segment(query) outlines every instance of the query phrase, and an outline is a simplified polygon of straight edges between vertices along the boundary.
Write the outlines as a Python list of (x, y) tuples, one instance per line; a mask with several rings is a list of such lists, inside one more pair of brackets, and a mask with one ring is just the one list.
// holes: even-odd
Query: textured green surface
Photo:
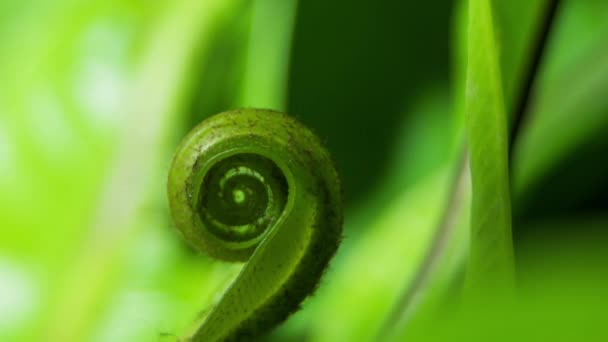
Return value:
[[(217, 341), (250, 339), (269, 330), (297, 309), (304, 298), (314, 291), (329, 261), (335, 252), (341, 239), (343, 214), (340, 182), (328, 153), (310, 131), (288, 116), (270, 110), (242, 109), (216, 115), (199, 124), (183, 141), (176, 153), (170, 170), (168, 186), (169, 203), (176, 226), (190, 244), (214, 257), (231, 261), (248, 261), (237, 278), (191, 337), (196, 341)], [(263, 230), (254, 229), (258, 234), (243, 234), (241, 229), (265, 225)], [(206, 197), (217, 198), (213, 202), (217, 207), (207, 206)], [(234, 221), (241, 212), (246, 213), (239, 222)], [(288, 201), (279, 200), (286, 196)], [(217, 202), (226, 204), (217, 206)]]
[(509, 188), (507, 120), (504, 105), (501, 77), (491, 4), (490, 0), (471, 0), (469, 7), (468, 62), (465, 107), (467, 117), (468, 137), (473, 196), (472, 201), (470, 258), (467, 272), (469, 285), (474, 288), (486, 287), (501, 284), (508, 286), (513, 280), (513, 257), (511, 227), (511, 212)]

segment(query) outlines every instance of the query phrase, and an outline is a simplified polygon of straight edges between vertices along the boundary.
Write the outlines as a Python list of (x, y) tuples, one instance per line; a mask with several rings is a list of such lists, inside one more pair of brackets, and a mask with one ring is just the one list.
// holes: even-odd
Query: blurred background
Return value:
[[(459, 289), (466, 258), (470, 189), (462, 159), (465, 146), (463, 127), (464, 73), (466, 66), (466, 1), (260, 0), (149, 1), (135, 0), (0, 1), (0, 341), (173, 341), (210, 307), (242, 266), (218, 262), (193, 252), (177, 234), (169, 218), (165, 192), (166, 177), (172, 153), (185, 133), (207, 116), (236, 107), (260, 107), (287, 111), (315, 131), (330, 149), (342, 177), (346, 200), (345, 239), (317, 293), (303, 304), (303, 309), (265, 338), (269, 341), (381, 341), (389, 329), (399, 336), (425, 306), (431, 312)], [(496, 309), (503, 312), (536, 312), (508, 324), (515, 328), (524, 319), (533, 321), (549, 312), (583, 312), (598, 320), (604, 304), (605, 250), (608, 210), (608, 1), (561, 1), (544, 48), (521, 126), (514, 140), (511, 159), (514, 236), (518, 275), (529, 296), (521, 303)], [(511, 114), (522, 95), (550, 0), (495, 2), (506, 105)], [(474, 329), (465, 324), (483, 315), (474, 310), (456, 323), (449, 317), (432, 322), (446, 322), (446, 331)], [(555, 314), (555, 319), (574, 329), (596, 321)], [(441, 231), (440, 253), (430, 252)], [(528, 336), (536, 328), (522, 325), (520, 330)]]

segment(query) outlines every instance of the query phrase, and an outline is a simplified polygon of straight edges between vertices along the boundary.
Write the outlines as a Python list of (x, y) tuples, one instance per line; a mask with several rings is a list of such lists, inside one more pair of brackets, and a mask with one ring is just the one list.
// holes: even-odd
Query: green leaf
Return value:
[(527, 1), (523, 0), (513, 0), (511, 1), (490, 1), (493, 7), (494, 29), (497, 42), (497, 48), (502, 74), (502, 80), (505, 103), (508, 115), (513, 119), (521, 94), (523, 83), (528, 75), (533, 49), (533, 45), (538, 42), (539, 31), (542, 20), (548, 9), (548, 0)]
[(247, 59), (242, 89), (242, 93), (239, 106), (266, 108), (278, 110), (284, 110), (286, 106), (287, 78), (288, 68), (295, 17), (298, 0), (260, 0), (253, 2), (251, 25), (247, 51)]
[[(539, 184), (548, 173), (570, 156), (581, 153), (586, 144), (605, 140), (605, 132), (608, 127), (608, 102), (604, 95), (608, 86), (608, 66), (605, 61), (608, 57), (608, 52), (604, 38), (608, 32), (608, 24), (599, 18), (608, 8), (605, 3), (598, 3), (591, 7), (596, 11), (589, 11), (587, 7), (575, 2), (565, 2), (555, 35), (547, 55), (548, 59), (543, 68), (536, 90), (531, 115), (523, 128), (521, 136), (514, 147), (513, 170), (513, 188), (518, 210), (525, 207)], [(579, 196), (588, 195), (591, 185), (606, 177), (602, 171), (585, 170), (586, 178), (578, 180), (577, 184), (590, 184), (581, 188), (582, 195), (569, 191), (570, 201)]]
[(467, 279), (469, 287), (475, 289), (502, 284), (508, 287), (513, 280), (513, 251), (511, 231), (511, 210), (509, 185), (507, 119), (505, 110), (501, 75), (491, 2), (487, 0), (471, 0), (469, 4), (468, 61), (465, 107), (467, 122), (472, 188), (471, 241)]

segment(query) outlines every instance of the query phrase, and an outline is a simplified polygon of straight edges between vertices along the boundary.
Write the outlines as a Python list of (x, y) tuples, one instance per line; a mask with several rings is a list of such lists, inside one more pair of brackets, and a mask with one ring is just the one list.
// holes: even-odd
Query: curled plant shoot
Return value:
[(176, 226), (187, 241), (195, 248), (221, 260), (246, 263), (235, 280), (189, 339), (193, 341), (226, 341), (249, 340), (270, 330), (298, 309), (301, 302), (315, 290), (324, 271), (339, 245), (342, 233), (343, 211), (340, 181), (329, 154), (312, 132), (289, 116), (271, 110), (241, 109), (218, 114), (202, 122), (185, 137), (174, 156), (168, 179), (168, 195), (170, 210)]

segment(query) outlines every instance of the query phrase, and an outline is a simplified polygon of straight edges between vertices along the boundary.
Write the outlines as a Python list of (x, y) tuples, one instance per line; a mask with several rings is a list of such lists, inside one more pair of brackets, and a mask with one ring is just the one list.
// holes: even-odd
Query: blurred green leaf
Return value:
[[(198, 42), (204, 44), (206, 34), (213, 23), (214, 13), (228, 9), (232, 3), (207, 2), (203, 3), (185, 1), (165, 8), (165, 12), (145, 43), (143, 53), (128, 89), (129, 100), (121, 109), (125, 119), (118, 134), (119, 145), (89, 228), (83, 239), (81, 247), (74, 248), (75, 258), (65, 266), (67, 270), (56, 292), (48, 314), (49, 322), (40, 332), (42, 339), (53, 341), (68, 341), (88, 339), (96, 330), (95, 323), (103, 317), (104, 310), (122, 280), (119, 276), (125, 265), (125, 256), (140, 232), (142, 222), (139, 210), (147, 203), (149, 184), (163, 184), (163, 175), (157, 171), (165, 139), (181, 103), (191, 57), (191, 47)], [(87, 286), (81, 286), (86, 278)]]
[[(454, 302), (444, 302), (442, 307), (414, 322), (395, 340), (400, 341), (418, 340), (431, 341), (461, 340), (466, 341), (546, 341), (571, 341), (583, 338), (587, 341), (604, 341), (607, 337), (602, 321), (607, 300), (603, 293), (608, 281), (604, 269), (608, 255), (605, 248), (608, 236), (605, 231), (608, 221), (604, 215), (593, 217), (560, 217), (532, 223), (526, 228), (536, 231), (542, 231), (532, 226), (546, 226), (557, 232), (549, 237), (539, 233), (520, 248), (518, 275), (518, 295), (505, 300), (499, 297), (494, 298), (490, 306), (487, 301), (471, 302), (465, 306), (459, 306)], [(584, 236), (575, 232), (583, 226), (597, 234)], [(545, 245), (549, 248), (538, 248)]]
[[(231, 269), (218, 273), (204, 261), (193, 263), (186, 260), (173, 232), (168, 231), (163, 200), (164, 166), (170, 156), (165, 141), (176, 124), (192, 62), (192, 46), (204, 46), (217, 20), (239, 2), (216, 1), (143, 4), (138, 2), (102, 2), (82, 3), (66, 1), (47, 6), (22, 6), (18, 19), (3, 28), (8, 31), (3, 42), (13, 53), (1, 55), (0, 73), (12, 82), (0, 85), (0, 131), (9, 132), (2, 136), (2, 159), (11, 165), (0, 173), (0, 226), (4, 227), (0, 244), (0, 281), (8, 284), (7, 296), (17, 296), (10, 306), (0, 308), (3, 317), (14, 317), (7, 329), (0, 329), (2, 340), (147, 340), (157, 337), (160, 329), (183, 330), (212, 297)], [(21, 28), (20, 35), (10, 35)]]
[(292, 35), (295, 22), (296, 11), (298, 0), (260, 0), (253, 3), (250, 33), (247, 46), (247, 62), (242, 85), (242, 94), (238, 106), (265, 108), (280, 110), (285, 110), (287, 98), (286, 99), (288, 75), (287, 77), (291, 47)]
[[(608, 68), (605, 62), (608, 57), (608, 51), (603, 37), (608, 33), (608, 23), (597, 19), (598, 13), (603, 13), (608, 10), (606, 3), (596, 2), (593, 6), (567, 2), (563, 6), (554, 37), (551, 42), (542, 73), (535, 91), (533, 104), (529, 119), (525, 123), (521, 137), (515, 146), (514, 161), (514, 194), (518, 202), (518, 211), (526, 211), (526, 206), (532, 202), (534, 197), (538, 197), (541, 184), (558, 168), (576, 155), (581, 155), (583, 159), (578, 161), (580, 170), (584, 169), (584, 176), (570, 175), (578, 178), (578, 184), (563, 185), (564, 191), (552, 193), (568, 203), (579, 201), (594, 193), (594, 189), (605, 177), (604, 165), (595, 163), (595, 156), (584, 157), (585, 151), (593, 151), (593, 145), (608, 144), (603, 133), (608, 127), (608, 102), (603, 95), (608, 86)], [(590, 7), (596, 10), (584, 10)], [(598, 169), (590, 167), (594, 164)]]
[(549, 0), (543, 0), (529, 1), (516, 0), (512, 1), (491, 1), (496, 40), (498, 42), (496, 46), (500, 66), (506, 112), (512, 119), (523, 95), (526, 79), (530, 70), (534, 45), (538, 43), (540, 26), (548, 8)]

